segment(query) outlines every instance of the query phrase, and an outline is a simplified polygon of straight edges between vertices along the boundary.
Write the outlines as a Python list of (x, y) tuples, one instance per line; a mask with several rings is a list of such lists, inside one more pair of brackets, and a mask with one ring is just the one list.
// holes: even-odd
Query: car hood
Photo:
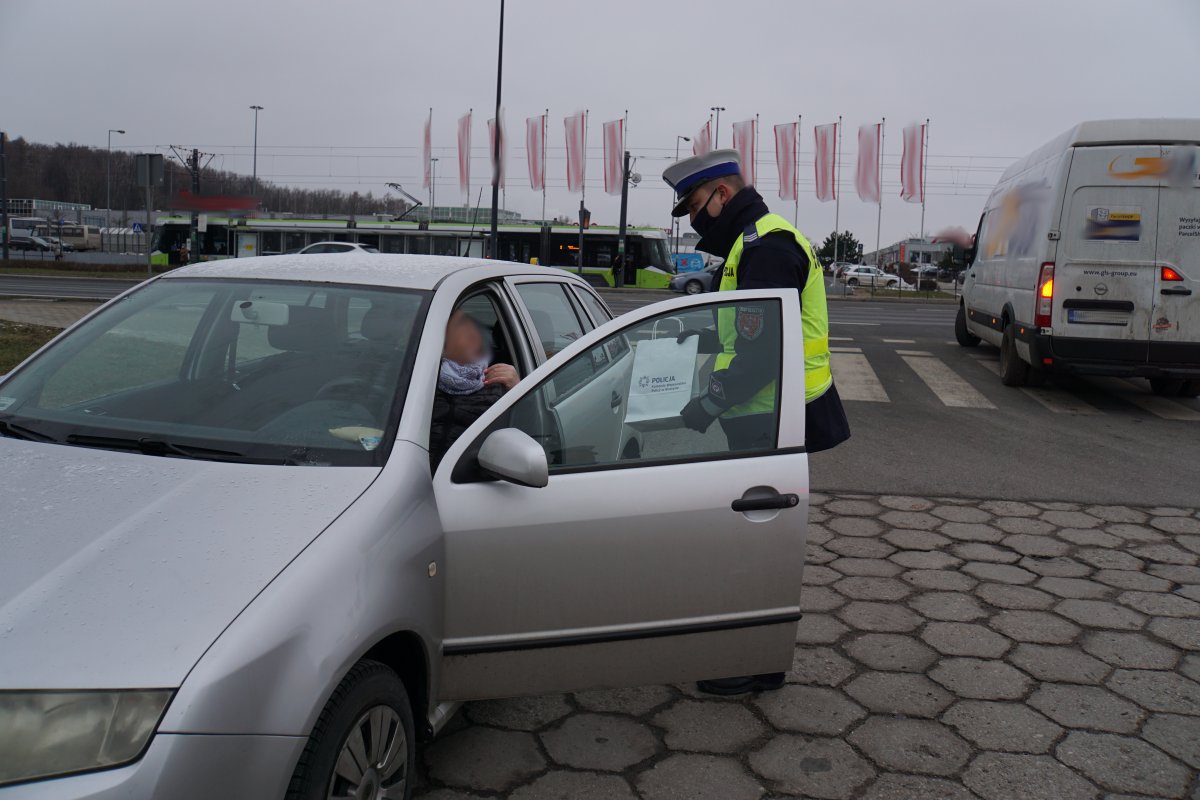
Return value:
[(177, 687), (205, 651), (245, 607), (293, 558), (361, 494), (379, 472), (377, 468), (272, 466), (188, 460), (0, 439), (0, 689)]

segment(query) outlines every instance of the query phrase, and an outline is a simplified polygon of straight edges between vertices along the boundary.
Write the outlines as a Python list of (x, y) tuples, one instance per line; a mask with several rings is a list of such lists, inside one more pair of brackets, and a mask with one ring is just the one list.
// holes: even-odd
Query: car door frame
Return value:
[[(447, 595), (442, 604), (446, 611), (435, 696), (443, 700), (465, 700), (699, 678), (787, 669), (794, 650), (807, 515), (808, 474), (804, 440), (804, 350), (787, 343), (802, 341), (799, 297), (789, 289), (684, 296), (632, 311), (591, 331), (549, 359), (485, 413), (451, 446), (432, 480), (442, 522)], [(698, 465), (708, 477), (728, 474), (727, 460), (742, 459), (738, 478), (762, 480), (748, 488), (728, 480), (715, 493), (702, 481), (700, 489), (726, 503), (725, 493), (759, 490), (779, 482), (799, 497), (796, 506), (761, 518), (787, 529), (786, 552), (770, 553), (776, 575), (739, 571), (723, 562), (702, 568), (703, 554), (691, 552), (681, 562), (693, 564), (692, 576), (721, 571), (728, 585), (710, 590), (729, 603), (750, 593), (760, 602), (769, 584), (773, 602), (787, 591), (786, 603), (727, 613), (698, 608), (692, 616), (661, 618), (649, 608), (625, 611), (639, 618), (614, 627), (562, 625), (558, 630), (521, 631), (519, 621), (505, 619), (515, 630), (458, 636), (454, 591), (475, 594), (467, 605), (489, 602), (487, 582), (494, 572), (511, 581), (511, 574), (489, 562), (466, 565), (469, 546), (491, 553), (503, 546), (507, 564), (521, 563), (524, 586), (542, 586), (535, 573), (540, 569), (547, 580), (563, 581), (538, 548), (515, 552), (511, 539), (500, 543), (478, 533), (526, 530), (520, 517), (528, 513), (535, 524), (543, 522), (546, 508), (538, 509), (536, 489), (499, 481), (455, 483), (453, 477), (459, 461), (472, 458), (484, 438), (509, 410), (574, 358), (645, 319), (697, 307), (768, 300), (779, 302), (783, 327), (777, 445), (772, 451), (631, 464), (613, 464), (550, 475), (583, 504), (597, 505), (597, 488), (622, 487), (630, 502), (605, 503), (615, 516), (590, 520), (595, 525), (631, 512), (613, 538), (645, 544), (649, 538), (635, 538), (656, 524), (663, 491)], [(739, 535), (753, 529), (754, 516), (734, 513), (727, 524)], [(675, 572), (683, 552), (674, 549), (660, 553), (662, 564)], [(464, 531), (465, 521), (486, 513), (486, 527)], [(803, 465), (802, 474), (792, 474), (785, 468)], [(787, 589), (779, 590), (785, 571)]]

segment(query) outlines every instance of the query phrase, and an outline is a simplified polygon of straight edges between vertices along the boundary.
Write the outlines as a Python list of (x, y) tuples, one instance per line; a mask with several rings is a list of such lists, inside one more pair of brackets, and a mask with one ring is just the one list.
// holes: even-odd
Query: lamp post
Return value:
[[(107, 161), (106, 194), (106, 219), (108, 219), (107, 212), (111, 211), (111, 139), (113, 133), (124, 135), (126, 130), (116, 129), (108, 129)], [(110, 223), (107, 227), (111, 227)]]
[(257, 172), (257, 139), (258, 117), (258, 112), (264, 109), (259, 105), (251, 105), (249, 108), (254, 111), (254, 130), (252, 172), (252, 184), (251, 195), (256, 194)]
[(710, 107), (711, 111), (715, 112), (716, 116), (715, 124), (716, 128), (714, 135), (713, 149), (719, 149), (719, 122), (720, 112), (727, 109), (724, 107)]
[[(674, 255), (679, 256), (680, 240), (680, 221), (678, 217), (672, 217), (672, 224), (674, 232)], [(675, 162), (679, 161), (680, 142), (690, 142), (691, 140), (689, 136), (676, 135)]]
[(429, 222), (433, 221), (435, 205), (436, 167), (439, 159), (435, 157), (430, 157), (431, 167), (430, 194)]

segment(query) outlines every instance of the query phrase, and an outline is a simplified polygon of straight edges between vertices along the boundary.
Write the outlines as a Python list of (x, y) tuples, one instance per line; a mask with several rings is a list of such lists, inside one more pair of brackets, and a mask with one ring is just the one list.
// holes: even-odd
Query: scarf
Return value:
[(484, 359), (466, 364), (462, 364), (443, 358), (440, 367), (438, 381), (438, 389), (450, 395), (466, 395), (475, 393), (484, 388), (484, 372), (488, 364), (488, 360)]

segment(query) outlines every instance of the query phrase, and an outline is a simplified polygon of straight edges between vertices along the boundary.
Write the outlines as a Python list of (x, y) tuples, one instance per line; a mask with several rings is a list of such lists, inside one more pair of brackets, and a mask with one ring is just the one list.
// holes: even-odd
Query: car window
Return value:
[[(522, 430), (543, 445), (552, 471), (582, 471), (613, 466), (725, 457), (749, 451), (769, 451), (776, 448), (779, 406), (776, 386), (780, 373), (782, 338), (779, 302), (767, 300), (748, 305), (731, 302), (689, 310), (668, 312), (631, 325), (562, 365), (511, 409), (507, 424)], [(764, 391), (752, 403), (737, 407), (700, 433), (686, 426), (679, 412), (694, 398), (705, 393), (717, 362), (713, 355), (696, 352), (694, 337), (690, 346), (678, 344), (673, 330), (712, 327), (714, 314), (726, 317), (730, 326), (741, 326), (752, 338)]]
[(497, 298), (490, 290), (482, 290), (469, 295), (457, 305), (457, 309), (463, 311), (474, 320), (479, 327), (491, 352), (490, 363), (506, 363), (521, 368), (517, 362), (509, 330), (504, 317), (501, 313)]
[(577, 298), (591, 317), (595, 326), (597, 327), (612, 319), (613, 317), (606, 307), (590, 292), (580, 288), (575, 288), (574, 292)]
[(584, 329), (563, 284), (551, 282), (517, 283), (516, 288), (528, 311), (542, 349), (547, 357), (559, 352), (584, 333)]

